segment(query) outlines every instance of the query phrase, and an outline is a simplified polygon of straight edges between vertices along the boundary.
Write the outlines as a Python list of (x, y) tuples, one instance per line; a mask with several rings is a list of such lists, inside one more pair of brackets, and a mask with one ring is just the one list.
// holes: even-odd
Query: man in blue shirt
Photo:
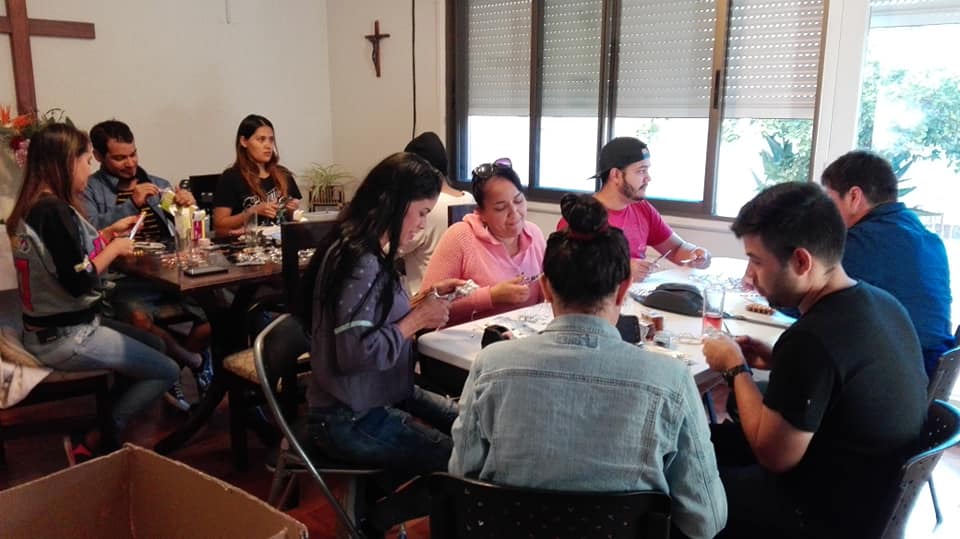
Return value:
[(822, 174), (821, 180), (826, 192), (838, 208), (848, 230), (842, 264), (849, 277), (867, 282), (890, 293), (904, 305), (916, 329), (921, 345), (925, 370), (931, 378), (941, 355), (954, 345), (950, 320), (951, 294), (948, 261), (943, 243), (939, 237), (924, 228), (915, 214), (898, 201), (898, 183), (891, 166), (885, 159), (868, 151), (856, 150), (843, 155), (828, 166)]

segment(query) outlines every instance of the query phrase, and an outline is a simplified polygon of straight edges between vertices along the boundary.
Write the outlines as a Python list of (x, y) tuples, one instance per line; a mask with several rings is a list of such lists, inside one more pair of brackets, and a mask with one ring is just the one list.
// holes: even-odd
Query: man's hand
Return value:
[(182, 189), (178, 188), (175, 193), (174, 202), (176, 205), (186, 207), (195, 205), (196, 203), (195, 199), (193, 195), (190, 191), (186, 189)]
[(732, 338), (723, 334), (716, 334), (718, 335), (703, 338), (703, 353), (707, 362), (711, 369), (718, 372), (730, 369), (745, 362), (745, 360), (739, 344)]
[(769, 370), (772, 366), (770, 362), (772, 355), (772, 348), (766, 343), (744, 335), (735, 337), (736, 342), (739, 346), (742, 354), (751, 368)]
[(690, 258), (693, 258), (687, 264), (691, 267), (699, 269), (704, 269), (709, 267), (711, 262), (711, 256), (708, 250), (701, 247), (697, 247), (690, 252)]
[(639, 282), (645, 280), (650, 274), (659, 270), (660, 269), (657, 263), (641, 259), (630, 259), (631, 277), (633, 282)]
[(133, 188), (131, 196), (131, 199), (137, 208), (141, 208), (146, 205), (148, 197), (157, 196), (160, 192), (157, 186), (151, 183), (137, 183)]

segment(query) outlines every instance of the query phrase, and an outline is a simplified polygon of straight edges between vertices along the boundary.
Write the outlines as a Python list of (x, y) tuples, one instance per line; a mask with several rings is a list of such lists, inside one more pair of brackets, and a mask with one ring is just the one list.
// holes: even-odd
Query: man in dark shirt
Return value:
[[(722, 373), (737, 399), (741, 422), (714, 426), (712, 434), (729, 505), (728, 524), (721, 537), (858, 537), (875, 535), (895, 486), (894, 477), (912, 441), (920, 434), (926, 414), (926, 377), (919, 361), (920, 345), (905, 309), (888, 293), (847, 276), (840, 263), (844, 246), (845, 227), (835, 206), (817, 185), (790, 182), (767, 189), (744, 206), (731, 228), (743, 240), (748, 260), (747, 274), (772, 305), (798, 308), (801, 316), (772, 347), (747, 337), (718, 337), (704, 339), (704, 354), (711, 368)], [(769, 387), (763, 396), (753, 381), (748, 367), (771, 369)]]
[(842, 155), (822, 172), (821, 181), (827, 194), (837, 206), (847, 228), (846, 246), (842, 262), (845, 271), (853, 278), (867, 282), (890, 293), (902, 303), (910, 316), (920, 340), (926, 373), (932, 377), (942, 354), (954, 345), (950, 316), (951, 302), (950, 273), (944, 245), (938, 236), (923, 227), (914, 212), (898, 201), (898, 183), (892, 167), (884, 158), (870, 152), (859, 150)]

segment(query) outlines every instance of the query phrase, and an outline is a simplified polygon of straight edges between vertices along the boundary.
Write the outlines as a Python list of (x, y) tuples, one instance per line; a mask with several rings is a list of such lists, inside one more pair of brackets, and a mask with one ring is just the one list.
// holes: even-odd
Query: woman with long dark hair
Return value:
[(275, 223), (290, 219), (297, 208), (302, 197), (291, 172), (280, 164), (274, 127), (270, 120), (260, 115), (250, 114), (243, 119), (238, 128), (235, 140), (236, 159), (233, 165), (224, 171), (218, 183), (214, 199), (213, 226), (218, 235), (238, 234), (247, 222), (255, 213), (259, 223)]
[(443, 326), (448, 320), (449, 302), (443, 297), (465, 282), (454, 279), (439, 282), (410, 299), (401, 284), (397, 264), (397, 247), (411, 240), (423, 226), (439, 195), (441, 180), (436, 170), (422, 158), (410, 153), (395, 153), (376, 165), (362, 182), (349, 205), (341, 213), (333, 230), (319, 245), (305, 277), (311, 305), (304, 314), (305, 328), (312, 330), (311, 375), (308, 397), (312, 432), (316, 443), (329, 453), (344, 460), (383, 467), (395, 483), (434, 471), (445, 470), (452, 446), (448, 431), (457, 413), (456, 403), (414, 385), (414, 335), (423, 330)]
[(17, 272), (24, 328), (23, 345), (49, 368), (67, 371), (113, 370), (131, 382), (115, 402), (112, 411), (112, 432), (89, 431), (68, 436), (64, 441), (70, 465), (112, 447), (131, 417), (164, 393), (179, 376), (179, 368), (174, 361), (161, 352), (130, 336), (137, 333), (136, 329), (100, 317), (99, 308), (103, 295), (103, 282), (100, 276), (116, 257), (133, 253), (133, 241), (125, 235), (138, 219), (136, 215), (123, 218), (99, 231), (85, 217), (82, 195), (90, 175), (93, 156), (88, 135), (70, 125), (58, 123), (46, 126), (31, 137), (21, 191), (7, 222)]

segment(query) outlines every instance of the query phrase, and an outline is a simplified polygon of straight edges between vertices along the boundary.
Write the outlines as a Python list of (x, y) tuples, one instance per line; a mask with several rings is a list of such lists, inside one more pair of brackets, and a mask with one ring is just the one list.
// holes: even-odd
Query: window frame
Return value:
[[(710, 100), (707, 117), (708, 121), (706, 155), (701, 202), (692, 202), (654, 198), (647, 199), (663, 214), (715, 220), (730, 221), (729, 217), (715, 215), (722, 126), (724, 115), (724, 104), (730, 9), (732, 0), (716, 0), (717, 20), (715, 25)], [(447, 90), (446, 94), (447, 126), (447, 146), (452, 178), (461, 189), (470, 189), (470, 165), (467, 161), (467, 140), (468, 108), (467, 90), (468, 68), (466, 38), (468, 34), (467, 1), (446, 0), (446, 52)], [(568, 190), (539, 187), (540, 157), (540, 134), (542, 111), (544, 0), (531, 0), (529, 132), (529, 169), (526, 173), (526, 194), (530, 201), (557, 203)], [(622, 0), (602, 0), (601, 51), (597, 121), (596, 154), (611, 137), (616, 116)], [(812, 123), (811, 155), (807, 180), (812, 182), (816, 153), (823, 79), (829, 0), (823, 0), (817, 85)], [(602, 186), (598, 178), (594, 187), (595, 192)]]

